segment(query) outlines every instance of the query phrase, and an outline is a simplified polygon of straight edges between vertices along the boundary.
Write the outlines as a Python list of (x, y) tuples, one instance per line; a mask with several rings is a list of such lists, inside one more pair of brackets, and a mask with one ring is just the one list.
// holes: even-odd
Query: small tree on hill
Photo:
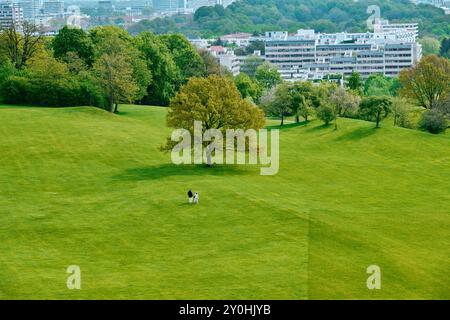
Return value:
[(363, 84), (360, 74), (357, 72), (352, 72), (351, 76), (348, 78), (347, 83), (347, 87), (357, 93), (360, 94), (362, 93)]
[(326, 126), (328, 126), (331, 121), (335, 120), (336, 115), (334, 107), (330, 105), (324, 104), (325, 105), (321, 105), (317, 110), (316, 114), (317, 118), (323, 121)]
[(282, 81), (281, 77), (276, 67), (268, 62), (265, 62), (257, 68), (256, 71), (255, 77), (262, 87), (268, 90), (277, 85), (281, 83)]
[(378, 128), (382, 118), (387, 116), (391, 110), (392, 102), (389, 97), (367, 97), (362, 100), (360, 107), (360, 111), (363, 117), (369, 120), (375, 120), (376, 124), (376, 128)]
[(284, 118), (292, 114), (291, 104), (287, 100), (289, 89), (288, 84), (282, 83), (266, 92), (266, 93), (261, 99), (261, 107), (268, 115), (272, 116), (279, 117), (281, 121), (280, 125), (283, 126), (284, 124)]
[(316, 91), (313, 86), (311, 82), (308, 81), (304, 82), (297, 82), (288, 86), (289, 94), (285, 99), (289, 101), (292, 112), (295, 116), (297, 124), (299, 121), (299, 117), (302, 116), (307, 122), (309, 116), (313, 114), (314, 110), (313, 105), (313, 101), (316, 96)]

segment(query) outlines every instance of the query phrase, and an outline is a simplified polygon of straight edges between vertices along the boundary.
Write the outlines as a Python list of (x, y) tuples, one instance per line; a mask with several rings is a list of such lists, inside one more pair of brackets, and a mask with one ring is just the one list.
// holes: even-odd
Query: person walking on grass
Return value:
[(193, 201), (193, 193), (190, 189), (188, 192), (188, 199), (189, 203), (192, 203)]
[(199, 194), (196, 192), (194, 195), (194, 203), (197, 204), (199, 200)]

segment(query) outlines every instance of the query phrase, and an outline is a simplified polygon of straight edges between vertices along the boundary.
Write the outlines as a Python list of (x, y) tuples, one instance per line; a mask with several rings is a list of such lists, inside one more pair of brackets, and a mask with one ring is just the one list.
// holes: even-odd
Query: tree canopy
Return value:
[(157, 33), (175, 33), (179, 32), (192, 37), (203, 37), (207, 38), (237, 32), (245, 32), (261, 34), (266, 31), (277, 30), (286, 30), (293, 32), (300, 28), (311, 28), (321, 32), (340, 32), (345, 30), (351, 32), (367, 32), (366, 22), (369, 16), (366, 9), (371, 5), (380, 5), (382, 18), (397, 22), (408, 22), (415, 21), (419, 22), (420, 35), (439, 38), (450, 34), (450, 26), (448, 19), (443, 10), (430, 5), (417, 5), (407, 0), (362, 0), (358, 1), (350, 0), (243, 0), (233, 3), (225, 9), (219, 6), (213, 7), (202, 7), (196, 11), (194, 17), (186, 15), (178, 15), (168, 18), (158, 18), (150, 21), (144, 20), (131, 26), (129, 30), (134, 34), (148, 30)]

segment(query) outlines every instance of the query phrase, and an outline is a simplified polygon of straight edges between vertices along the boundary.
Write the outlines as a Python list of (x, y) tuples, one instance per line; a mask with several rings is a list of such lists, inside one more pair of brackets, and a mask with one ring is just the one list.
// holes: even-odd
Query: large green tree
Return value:
[(194, 77), (199, 77), (204, 76), (204, 70), (205, 68), (204, 61), (195, 48), (187, 39), (184, 35), (178, 34), (167, 34), (160, 37), (162, 41), (166, 46), (169, 50), (176, 65), (179, 69), (181, 76), (181, 80), (183, 84), (187, 82), (189, 78)]
[(176, 94), (181, 77), (180, 71), (175, 62), (170, 51), (161, 39), (152, 33), (148, 32), (144, 32), (135, 38), (135, 43), (145, 59), (148, 69), (150, 70), (153, 77), (152, 81), (148, 87), (148, 95), (145, 99), (144, 102), (148, 104), (167, 105), (172, 97)]
[(126, 62), (126, 64), (131, 66), (132, 70), (132, 77), (134, 82), (138, 87), (137, 93), (133, 95), (135, 101), (139, 101), (148, 95), (148, 89), (154, 79), (153, 70), (148, 65), (145, 54), (141, 52), (135, 42), (135, 39), (126, 31), (120, 28), (113, 26), (105, 26), (91, 29), (89, 33), (94, 47), (94, 57), (96, 61), (105, 55), (109, 57), (122, 57)]
[(23, 69), (29, 60), (35, 56), (38, 52), (44, 50), (45, 40), (41, 28), (30, 22), (24, 22), (19, 25), (14, 23), (0, 33), (0, 57), (3, 56), (7, 59), (14, 65), (16, 69)]
[(258, 102), (261, 94), (262, 89), (259, 84), (258, 82), (252, 80), (248, 75), (244, 73), (239, 73), (235, 78), (235, 83), (237, 88), (241, 94), (243, 98), (248, 98), (250, 97), (253, 101)]
[(73, 28), (66, 26), (64, 26), (53, 39), (51, 44), (54, 54), (55, 58), (65, 60), (69, 59), (68, 54), (70, 53), (74, 53), (81, 59), (87, 64), (85, 65), (91, 66), (93, 62), (94, 58), (94, 50), (91, 39), (87, 33), (83, 29), (77, 28)]
[(419, 43), (422, 45), (422, 49), (423, 55), (428, 55), (433, 54), (438, 55), (440, 51), (440, 49), (441, 43), (435, 38), (427, 36), (424, 37), (419, 39)]
[(118, 104), (123, 103), (130, 103), (134, 101), (139, 92), (139, 87), (133, 78), (133, 70), (132, 66), (125, 55), (115, 53), (109, 54), (105, 53), (95, 61), (93, 68), (93, 72), (96, 79), (97, 79), (107, 98), (110, 112), (118, 112)]
[[(192, 140), (194, 136), (194, 121), (201, 121), (203, 125), (202, 128), (202, 134), (209, 129), (217, 129), (224, 133), (226, 129), (259, 129), (264, 126), (265, 120), (263, 112), (252, 103), (242, 98), (233, 81), (227, 78), (214, 75), (207, 78), (191, 78), (187, 84), (181, 88), (180, 92), (171, 100), (167, 117), (167, 126), (174, 128), (180, 128), (188, 130), (191, 134)], [(172, 149), (175, 143), (169, 138), (163, 150), (168, 151)], [(211, 153), (207, 150), (207, 164), (211, 166)], [(204, 141), (202, 146), (207, 147), (211, 142)]]
[(439, 57), (435, 55), (430, 55), (421, 59), (419, 63), (411, 68), (402, 70), (399, 77), (403, 87), (400, 91), (401, 95), (407, 98), (414, 98), (418, 105), (428, 109), (433, 109), (444, 99), (446, 99), (450, 91), (450, 62), (448, 59)]

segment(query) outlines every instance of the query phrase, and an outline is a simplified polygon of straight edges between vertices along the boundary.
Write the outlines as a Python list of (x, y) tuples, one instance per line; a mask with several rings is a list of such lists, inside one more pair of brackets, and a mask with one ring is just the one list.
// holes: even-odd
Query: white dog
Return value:
[(194, 195), (194, 203), (197, 204), (199, 200), (199, 194), (196, 192)]

